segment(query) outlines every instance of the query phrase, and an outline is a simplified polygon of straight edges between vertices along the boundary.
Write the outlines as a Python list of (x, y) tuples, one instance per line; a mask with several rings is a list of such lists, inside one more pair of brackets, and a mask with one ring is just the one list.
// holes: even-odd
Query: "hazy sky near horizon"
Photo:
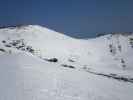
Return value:
[(43, 25), (47, 27), (74, 37), (90, 37), (95, 36), (96, 33), (107, 32), (129, 32), (133, 31), (133, 0), (0, 0), (0, 25), (5, 25), (26, 24), (38, 24)]

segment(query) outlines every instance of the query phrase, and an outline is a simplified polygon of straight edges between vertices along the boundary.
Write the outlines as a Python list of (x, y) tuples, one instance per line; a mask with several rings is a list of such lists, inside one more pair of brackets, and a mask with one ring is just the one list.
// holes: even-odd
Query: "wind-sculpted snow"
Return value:
[(41, 26), (35, 25), (30, 25), (26, 26), (19, 26), (3, 28), (0, 29), (0, 91), (0, 100), (133, 100), (132, 92), (133, 92), (133, 56), (133, 34), (131, 33), (115, 33), (107, 35), (100, 35), (96, 38), (86, 40), (82, 39), (78, 39), (72, 38), (63, 34), (50, 30)]

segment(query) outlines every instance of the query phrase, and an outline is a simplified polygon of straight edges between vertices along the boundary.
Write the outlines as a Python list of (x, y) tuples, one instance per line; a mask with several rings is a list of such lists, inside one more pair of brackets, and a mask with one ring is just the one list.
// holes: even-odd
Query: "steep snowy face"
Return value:
[(33, 25), (28, 25), (30, 26), (25, 26), (8, 28), (0, 29), (0, 37), (1, 35), (0, 41), (2, 47), (1, 48), (1, 52), (5, 51), (10, 53), (13, 52), (19, 52), (21, 51), (26, 52), (24, 51), (29, 52), (43, 59), (50, 58), (58, 58), (60, 62), (73, 62), (76, 60), (77, 62), (83, 61), (82, 57), (88, 57), (86, 50), (86, 48), (84, 48), (85, 40), (81, 40), (72, 38), (64, 35), (60, 33), (50, 30), (41, 26)]
[(132, 65), (133, 63), (132, 57), (133, 53), (133, 34), (128, 34), (127, 32), (127, 36), (125, 32), (125, 34), (122, 34), (118, 33), (120, 34), (111, 34), (103, 36), (100, 37), (95, 39), (89, 40), (88, 39), (89, 50), (88, 50), (91, 56), (92, 53), (93, 55), (93, 57), (98, 58), (97, 62), (95, 63), (99, 65), (97, 66), (104, 66), (109, 67), (110, 65), (112, 69), (112, 65), (115, 69), (124, 69), (124, 68), (129, 70), (133, 69)]
[(41, 26), (33, 25), (28, 25), (30, 26), (25, 26), (12, 28), (8, 28), (0, 29), (0, 40), (7, 43), (2, 43), (8, 45), (12, 44), (16, 46), (17, 45), (21, 46), (17, 48), (23, 49), (21, 48), (25, 45), (27, 45), (33, 47), (35, 49), (35, 53), (39, 56), (43, 55), (48, 56), (59, 56), (64, 55), (66, 54), (68, 50), (66, 49), (71, 49), (71, 46), (69, 45), (75, 45), (76, 40), (74, 40), (74, 39), (57, 32), (50, 30)]

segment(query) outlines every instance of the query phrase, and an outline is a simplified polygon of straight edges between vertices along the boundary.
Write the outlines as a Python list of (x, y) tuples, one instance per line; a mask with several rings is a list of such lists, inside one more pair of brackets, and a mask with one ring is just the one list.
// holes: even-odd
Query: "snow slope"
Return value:
[(129, 83), (120, 82), (116, 80), (110, 79), (104, 77), (98, 76), (78, 70), (60, 67), (58, 64), (51, 64), (47, 62), (45, 62), (37, 58), (27, 54), (18, 53), (20, 54), (11, 54), (1, 55), (0, 58), (1, 65), (0, 76), (1, 81), (0, 88), (0, 99), (3, 100), (132, 100), (133, 98), (132, 94), (133, 90), (133, 84)]
[[(0, 88), (0, 100), (132, 100), (133, 98), (132, 94), (133, 90), (133, 66), (132, 68), (133, 60), (133, 33), (123, 33), (111, 34), (99, 37), (92, 39), (85, 40), (81, 39), (75, 39), (57, 32), (48, 29), (41, 26), (35, 25), (29, 25), (27, 26), (12, 27), (4, 28), (0, 29), (0, 77), (1, 81)], [(54, 58), (58, 60), (55, 62), (49, 61)]]

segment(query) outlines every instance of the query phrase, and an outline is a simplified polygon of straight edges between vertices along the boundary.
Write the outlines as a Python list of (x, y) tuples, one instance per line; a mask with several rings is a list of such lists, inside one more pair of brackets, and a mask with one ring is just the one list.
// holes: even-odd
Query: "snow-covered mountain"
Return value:
[(25, 26), (21, 26), (1, 28), (0, 31), (0, 76), (1, 80), (0, 91), (0, 100), (126, 100), (132, 100), (133, 98), (132, 94), (133, 90), (133, 37), (133, 33), (114, 33), (106, 35), (91, 39), (76, 39), (54, 31), (38, 25), (27, 25)]

